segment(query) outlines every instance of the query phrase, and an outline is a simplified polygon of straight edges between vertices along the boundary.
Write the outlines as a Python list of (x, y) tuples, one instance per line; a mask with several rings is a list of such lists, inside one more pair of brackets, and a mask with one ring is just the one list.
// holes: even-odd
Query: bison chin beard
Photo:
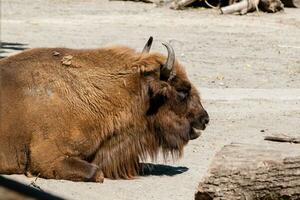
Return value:
[(183, 154), (183, 149), (190, 139), (190, 133), (192, 128), (190, 125), (189, 121), (185, 118), (177, 116), (176, 114), (170, 111), (167, 112), (169, 113), (161, 113), (160, 116), (156, 116), (156, 118), (154, 122), (154, 133), (156, 137), (159, 142), (164, 158), (168, 157), (170, 154), (173, 158), (180, 158)]
[(159, 152), (161, 151), (165, 159), (170, 156), (174, 159), (181, 157), (183, 153), (183, 148), (188, 142), (190, 138), (190, 133), (191, 127), (189, 121), (185, 118), (181, 118), (172, 112), (168, 113), (164, 112), (165, 113), (159, 113), (148, 118), (149, 119), (147, 128), (143, 130), (132, 130), (131, 134), (114, 134), (104, 142), (99, 148), (95, 156), (93, 156), (93, 163), (99, 166), (103, 172), (105, 177), (115, 179), (131, 179), (138, 175), (144, 166), (140, 164), (140, 161), (145, 161), (149, 157), (153, 160), (155, 160)]

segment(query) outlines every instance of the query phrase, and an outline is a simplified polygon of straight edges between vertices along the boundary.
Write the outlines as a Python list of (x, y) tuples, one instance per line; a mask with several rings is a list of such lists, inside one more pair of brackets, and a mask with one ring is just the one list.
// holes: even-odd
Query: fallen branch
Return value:
[(32, 182), (28, 185), (34, 187), (39, 190), (42, 191), (43, 191), (40, 186), (39, 186), (36, 184), (37, 180), (38, 179), (40, 174), (38, 174), (36, 178), (32, 181), (30, 181)]
[(264, 140), (279, 142), (283, 142), (296, 143), (300, 143), (300, 137), (296, 138), (298, 137), (291, 137), (283, 135), (281, 136), (265, 136)]

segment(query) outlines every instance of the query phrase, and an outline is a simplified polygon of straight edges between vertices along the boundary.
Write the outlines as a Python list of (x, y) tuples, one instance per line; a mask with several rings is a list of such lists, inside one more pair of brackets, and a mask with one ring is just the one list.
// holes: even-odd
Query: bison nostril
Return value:
[(209, 122), (209, 118), (205, 118), (204, 121), (205, 124), (208, 124)]
[(208, 124), (209, 122), (209, 117), (205, 117), (201, 119), (202, 124)]
[(203, 116), (201, 120), (202, 124), (208, 124), (209, 122), (209, 116), (206, 111), (204, 116)]

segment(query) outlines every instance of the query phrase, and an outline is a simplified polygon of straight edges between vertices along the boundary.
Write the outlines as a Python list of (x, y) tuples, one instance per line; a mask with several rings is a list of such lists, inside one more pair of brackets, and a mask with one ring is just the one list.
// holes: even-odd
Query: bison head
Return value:
[(146, 85), (148, 85), (149, 105), (147, 111), (147, 119), (149, 127), (159, 143), (164, 153), (165, 152), (179, 153), (181, 155), (183, 147), (190, 140), (198, 138), (200, 134), (200, 130), (204, 130), (209, 122), (209, 118), (208, 114), (201, 104), (200, 97), (198, 91), (190, 82), (182, 65), (176, 61), (174, 51), (171, 45), (167, 43), (162, 43), (167, 49), (169, 56), (165, 57), (159, 54), (150, 54), (149, 52), (152, 41), (152, 37), (151, 36), (143, 50), (142, 57), (140, 64), (144, 66), (143, 74), (145, 78)]
[[(176, 61), (174, 51), (170, 44), (164, 43), (163, 45), (167, 48), (168, 56), (164, 56), (157, 53), (149, 53), (152, 41), (152, 36), (144, 48), (142, 53), (134, 54), (130, 53), (124, 56), (124, 50), (119, 58), (131, 57), (134, 61), (127, 65), (135, 73), (129, 73), (132, 78), (125, 81), (129, 84), (126, 88), (130, 89), (126, 96), (136, 97), (141, 101), (124, 101), (130, 105), (130, 115), (121, 115), (125, 116), (122, 121), (123, 128), (119, 128), (111, 135), (104, 140), (98, 150), (94, 163), (100, 166), (106, 177), (115, 178), (129, 178), (138, 174), (140, 168), (139, 161), (149, 156), (154, 159), (160, 149), (165, 157), (169, 155), (180, 157), (183, 151), (183, 147), (187, 144), (189, 140), (195, 139), (200, 136), (200, 131), (205, 129), (209, 121), (209, 116), (201, 104), (199, 93), (189, 80), (183, 66)], [(122, 99), (119, 106), (121, 106), (125, 99)], [(136, 75), (137, 70), (139, 75)]]

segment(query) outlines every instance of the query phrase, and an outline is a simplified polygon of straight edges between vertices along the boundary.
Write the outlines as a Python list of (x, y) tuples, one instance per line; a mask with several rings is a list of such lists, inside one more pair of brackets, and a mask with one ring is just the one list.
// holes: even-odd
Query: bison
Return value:
[(0, 166), (0, 174), (30, 174), (45, 178), (83, 181), (102, 182), (105, 177), (116, 179), (129, 179), (138, 175), (141, 167), (140, 161), (147, 157), (154, 158), (161, 152), (165, 156), (171, 155), (181, 157), (185, 144), (199, 136), (200, 130), (204, 130), (209, 121), (209, 116), (201, 104), (198, 92), (189, 80), (183, 66), (176, 60), (174, 51), (170, 44), (163, 43), (168, 52), (168, 56), (149, 52), (152, 42), (152, 36), (145, 46), (143, 52), (137, 52), (130, 48), (119, 46), (95, 49), (41, 48), (30, 49), (20, 53), (0, 60)]

